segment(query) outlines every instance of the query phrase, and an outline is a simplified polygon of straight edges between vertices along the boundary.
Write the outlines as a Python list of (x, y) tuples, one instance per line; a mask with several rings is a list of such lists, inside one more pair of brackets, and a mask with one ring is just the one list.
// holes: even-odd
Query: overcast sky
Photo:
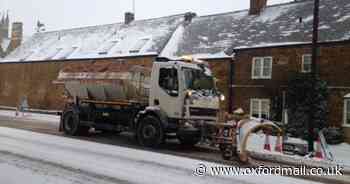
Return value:
[[(0, 11), (10, 10), (11, 21), (20, 21), (24, 22), (25, 35), (29, 35), (34, 32), (37, 20), (44, 22), (47, 30), (54, 30), (77, 27), (103, 24), (114, 23), (123, 21), (124, 12), (128, 11), (132, 11), (132, 0), (0, 0)], [(192, 11), (197, 13), (199, 15), (203, 15), (226, 12), (248, 8), (250, 0), (136, 0), (136, 19), (144, 19), (164, 16)], [(287, 2), (293, 0), (268, 0), (268, 4), (273, 4)]]

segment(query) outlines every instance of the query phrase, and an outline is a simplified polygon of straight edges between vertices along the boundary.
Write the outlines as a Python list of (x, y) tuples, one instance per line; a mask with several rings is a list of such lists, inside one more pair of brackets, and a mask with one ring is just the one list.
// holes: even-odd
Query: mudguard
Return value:
[(158, 106), (149, 106), (144, 110), (139, 112), (136, 117), (135, 119), (133, 128), (136, 130), (141, 120), (148, 115), (151, 115), (157, 117), (160, 121), (162, 125), (162, 126), (165, 130), (168, 126), (169, 122), (168, 123), (168, 118), (165, 112), (161, 110)]

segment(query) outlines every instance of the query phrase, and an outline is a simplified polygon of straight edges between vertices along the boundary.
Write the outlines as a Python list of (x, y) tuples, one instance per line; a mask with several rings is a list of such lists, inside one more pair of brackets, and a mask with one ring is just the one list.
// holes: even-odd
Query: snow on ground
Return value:
[(23, 113), (19, 112), (17, 117), (15, 111), (7, 110), (0, 110), (0, 116), (4, 116), (13, 118), (14, 119), (26, 121), (26, 120), (30, 121), (34, 120), (39, 121), (43, 121), (58, 124), (60, 120), (60, 116), (56, 115), (44, 114), (35, 113), (27, 112)]
[(0, 152), (0, 183), (5, 184), (21, 184), (25, 183), (42, 184), (76, 184), (80, 183), (89, 184), (107, 184), (118, 183), (107, 178), (100, 178), (92, 177), (87, 174), (77, 170), (74, 170), (47, 163), (41, 162), (37, 160), (30, 159), (9, 153), (4, 152)]
[[(0, 152), (9, 152), (13, 154), (22, 155), (30, 158), (37, 159), (71, 169), (78, 169), (86, 173), (92, 173), (97, 176), (105, 178), (111, 178), (124, 183), (200, 183), (253, 183), (265, 184), (278, 183), (288, 183), (292, 184), (297, 183), (314, 183), (309, 181), (305, 181), (288, 177), (274, 176), (261, 176), (257, 177), (247, 176), (207, 176), (201, 177), (192, 175), (194, 170), (201, 162), (207, 166), (217, 166), (217, 164), (203, 161), (185, 158), (152, 152), (132, 149), (116, 146), (106, 145), (90, 142), (67, 138), (8, 128), (0, 128)], [(13, 171), (2, 176), (1, 180), (11, 179), (17, 171), (24, 177), (28, 177), (31, 175), (38, 180), (37, 184), (43, 181), (39, 179), (40, 173), (31, 173), (8, 164), (0, 165), (0, 174), (4, 170)], [(48, 174), (54, 174), (49, 169)]]

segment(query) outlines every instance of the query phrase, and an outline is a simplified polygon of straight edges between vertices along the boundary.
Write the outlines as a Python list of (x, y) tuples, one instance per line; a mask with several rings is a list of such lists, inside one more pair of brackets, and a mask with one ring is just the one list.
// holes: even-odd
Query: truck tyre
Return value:
[(140, 145), (147, 147), (156, 148), (160, 146), (164, 141), (164, 133), (163, 128), (159, 119), (153, 116), (146, 116), (146, 117), (142, 119), (138, 126), (137, 133), (137, 138)]
[(63, 124), (63, 129), (65, 133), (65, 134), (73, 136), (82, 135), (86, 135), (88, 132), (90, 128), (91, 127), (84, 126), (80, 126), (79, 123), (79, 119), (74, 115), (75, 114), (71, 111), (64, 113)]

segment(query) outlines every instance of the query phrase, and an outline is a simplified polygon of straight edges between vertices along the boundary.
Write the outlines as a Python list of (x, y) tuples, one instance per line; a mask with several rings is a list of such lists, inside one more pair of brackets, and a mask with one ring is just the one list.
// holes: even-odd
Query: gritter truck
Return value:
[(172, 60), (167, 58), (156, 58), (151, 65), (142, 64), (124, 60), (106, 63), (99, 63), (93, 62), (85, 65), (75, 63), (67, 64), (60, 70), (56, 83), (63, 85), (65, 90), (64, 98), (65, 107), (61, 116), (60, 131), (72, 136), (86, 134), (93, 128), (98, 131), (111, 131), (118, 133), (125, 131), (134, 132), (135, 136), (140, 144), (146, 147), (158, 147), (167, 139), (178, 138), (181, 144), (193, 145), (199, 142), (204, 135), (204, 125), (213, 124), (217, 121), (220, 100), (226, 98), (218, 92), (215, 86), (215, 79), (207, 64), (199, 60), (187, 59)]

